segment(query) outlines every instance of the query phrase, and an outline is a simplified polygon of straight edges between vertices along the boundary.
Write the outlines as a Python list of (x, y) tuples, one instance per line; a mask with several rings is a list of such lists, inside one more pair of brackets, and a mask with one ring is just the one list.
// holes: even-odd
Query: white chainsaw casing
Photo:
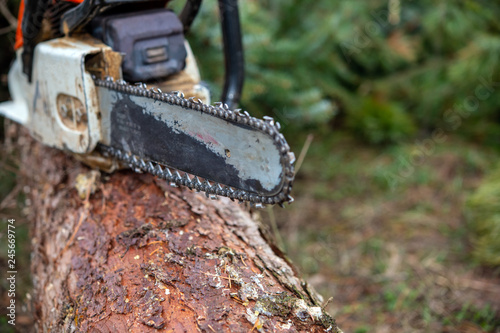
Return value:
[(0, 114), (23, 125), (27, 125), (29, 118), (28, 102), (30, 98), (26, 92), (30, 89), (29, 85), (22, 72), (20, 63), (16, 59), (11, 67), (8, 75), (9, 89), (12, 100), (0, 103)]
[[(92, 70), (112, 76), (116, 80), (121, 79), (121, 57), (108, 46), (87, 35), (80, 38), (65, 37), (42, 42), (36, 46), (34, 56), (32, 82), (28, 82), (27, 76), (22, 72), (21, 59), (22, 49), (18, 50), (16, 59), (10, 70), (8, 78), (10, 94), (14, 100), (0, 103), (0, 114), (5, 116), (27, 127), (34, 138), (47, 145), (78, 154), (89, 154), (94, 150), (102, 135), (101, 126), (101, 117), (96, 86), (87, 68), (90, 57), (101, 54), (97, 69), (94, 65)], [(208, 89), (200, 84), (199, 70), (188, 43), (186, 42), (187, 53), (186, 66), (183, 71), (163, 83), (170, 90), (179, 90), (202, 99), (205, 103), (209, 103), (210, 98)]]
[(28, 82), (27, 77), (21, 71), (20, 61), (21, 51), (17, 52), (17, 58), (9, 74), (9, 87), (14, 100), (0, 105), (0, 112), (28, 127), (33, 137), (47, 145), (80, 154), (91, 153), (100, 139), (100, 120), (96, 90), (92, 77), (86, 70), (85, 65), (86, 56), (101, 53), (105, 48), (112, 50), (107, 46), (90, 39), (84, 42), (73, 38), (61, 38), (40, 43), (36, 46), (34, 56), (32, 82)]

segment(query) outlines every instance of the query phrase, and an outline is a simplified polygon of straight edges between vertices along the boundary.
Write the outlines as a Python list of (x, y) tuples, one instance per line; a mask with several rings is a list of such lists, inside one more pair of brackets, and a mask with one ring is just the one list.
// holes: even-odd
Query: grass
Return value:
[[(294, 190), (295, 203), (285, 209), (275, 208), (273, 212), (288, 253), (313, 285), (327, 298), (334, 296), (328, 308), (343, 329), (348, 332), (493, 332), (500, 327), (500, 273), (479, 267), (470, 255), (471, 246), (463, 208), (467, 197), (477, 188), (484, 177), (500, 160), (500, 153), (493, 148), (468, 143), (457, 137), (450, 137), (444, 142), (434, 146), (431, 152), (420, 161), (415, 158), (421, 142), (388, 147), (365, 147), (344, 133), (319, 136), (314, 141), (297, 178)], [(301, 148), (300, 139), (292, 145)]]
[(500, 207), (498, 199), (500, 192), (500, 169), (498, 169), (489, 174), (485, 181), (471, 197), (467, 200), (466, 207), (468, 225), (471, 233), (471, 241), (474, 246), (473, 257), (480, 263), (493, 266), (500, 266), (500, 245), (499, 241), (500, 233)]

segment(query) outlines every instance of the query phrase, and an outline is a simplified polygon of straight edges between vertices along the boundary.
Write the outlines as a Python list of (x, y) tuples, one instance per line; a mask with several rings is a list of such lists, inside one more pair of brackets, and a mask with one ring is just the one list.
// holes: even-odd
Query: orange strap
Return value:
[[(24, 0), (21, 0), (19, 9), (18, 14), (18, 22), (16, 32), (14, 48), (16, 50), (22, 47), (23, 45), (22, 25), (22, 21), (24, 14), (25, 3)], [(74, 3), (79, 4), (83, 2), (85, 0), (63, 0), (65, 1)]]
[(19, 9), (18, 14), (18, 22), (16, 32), (14, 48), (16, 50), (22, 47), (23, 45), (22, 26), (22, 20), (24, 13), (24, 0), (21, 0)]

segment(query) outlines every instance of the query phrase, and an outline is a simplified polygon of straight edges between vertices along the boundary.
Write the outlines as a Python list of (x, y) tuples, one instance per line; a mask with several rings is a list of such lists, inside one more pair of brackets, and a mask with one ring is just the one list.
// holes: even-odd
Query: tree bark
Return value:
[(31, 139), (24, 129), (9, 130), (20, 148), (22, 173), (30, 189), (33, 252), (32, 257), (36, 327), (40, 332), (62, 331), (103, 332), (249, 332), (254, 331), (277, 332), (340, 332), (335, 322), (321, 307), (321, 298), (301, 279), (285, 256), (269, 241), (260, 227), (241, 206), (225, 198), (213, 201), (188, 189), (171, 187), (164, 181), (149, 175), (123, 171), (107, 174), (92, 170), (61, 151), (45, 147)]

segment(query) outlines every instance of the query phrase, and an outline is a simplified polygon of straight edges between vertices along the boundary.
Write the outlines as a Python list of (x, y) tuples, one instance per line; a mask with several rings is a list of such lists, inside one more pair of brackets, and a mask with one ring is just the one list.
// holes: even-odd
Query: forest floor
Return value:
[[(467, 198), (479, 185), (484, 175), (500, 163), (500, 153), (494, 149), (473, 144), (451, 137), (439, 144), (430, 145), (425, 141), (389, 147), (367, 147), (341, 133), (315, 137), (297, 176), (293, 192), (296, 201), (284, 209), (277, 207), (261, 211), (261, 216), (275, 231), (275, 235), (289, 256), (316, 289), (327, 299), (332, 298), (326, 307), (345, 332), (361, 333), (396, 332), (500, 332), (500, 271), (479, 266), (471, 259), (467, 223), (464, 214), (464, 204)], [(29, 258), (30, 241), (28, 233), (28, 223), (21, 209), (25, 201), (22, 188), (15, 181), (15, 161), (7, 160), (6, 154), (0, 158), (0, 244), (0, 270), (6, 271), (7, 260), (5, 222), (9, 218), (15, 218), (17, 225), (17, 261), (18, 331), (30, 331), (31, 324)], [(0, 332), (14, 332), (13, 327), (6, 324), (5, 310), (8, 303), (6, 280), (0, 281)], [(298, 156), (305, 138), (301, 137), (291, 146)]]
[[(342, 133), (315, 138), (300, 170), (293, 191), (295, 202), (283, 210), (277, 207), (262, 214), (263, 219), (272, 227), (277, 226), (276, 236), (292, 260), (306, 276), (308, 281), (327, 299), (332, 298), (326, 307), (345, 332), (361, 333), (404, 332), (459, 332), (463, 333), (500, 332), (500, 269), (487, 269), (476, 264), (470, 254), (471, 245), (464, 210), (466, 199), (480, 184), (485, 174), (499, 164), (500, 153), (496, 150), (465, 142), (459, 138), (447, 137), (444, 142), (432, 144), (425, 140), (397, 146), (381, 148), (363, 146)], [(296, 146), (294, 150), (297, 154), (302, 147)]]

